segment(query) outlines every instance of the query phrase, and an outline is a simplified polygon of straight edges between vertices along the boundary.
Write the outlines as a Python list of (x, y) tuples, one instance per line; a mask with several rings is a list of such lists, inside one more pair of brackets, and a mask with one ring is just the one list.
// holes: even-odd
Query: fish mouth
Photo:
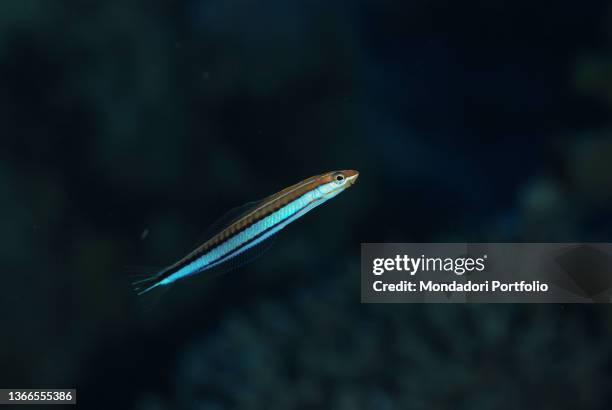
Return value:
[(346, 178), (348, 183), (351, 185), (353, 185), (356, 181), (359, 175), (359, 172), (355, 170), (347, 170), (345, 173)]

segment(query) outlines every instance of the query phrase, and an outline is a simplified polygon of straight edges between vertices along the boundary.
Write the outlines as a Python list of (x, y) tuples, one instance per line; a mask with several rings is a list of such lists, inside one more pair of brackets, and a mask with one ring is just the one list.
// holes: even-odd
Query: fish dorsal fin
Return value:
[(165, 271), (172, 269), (183, 262), (186, 259), (192, 259), (202, 252), (204, 245), (216, 235), (253, 210), (260, 206), (266, 200), (262, 200), (258, 201), (253, 201), (234, 208), (229, 211), (212, 223), (208, 228), (204, 230), (204, 234), (198, 235), (196, 242), (192, 248), (192, 252), (187, 255), (186, 257), (167, 267)]
[[(275, 241), (275, 237), (272, 236), (259, 243), (251, 248), (232, 258), (209, 269), (206, 269), (203, 276), (207, 278), (212, 278), (234, 270), (253, 261), (265, 253), (271, 248)], [(249, 202), (243, 205), (234, 208), (229, 211), (210, 225), (203, 237), (205, 238), (202, 242), (208, 240), (241, 218), (264, 204), (269, 198), (265, 198), (262, 200)]]
[(305, 185), (314, 181), (316, 177), (314, 177), (286, 188), (274, 194), (268, 196), (260, 200), (249, 202), (241, 206), (235, 207), (229, 211), (211, 225), (210, 225), (205, 234), (208, 240), (209, 239), (241, 218), (250, 212), (268, 203), (274, 199), (279, 199), (290, 194)]
[(202, 242), (211, 238), (241, 218), (261, 205), (266, 199), (262, 200), (249, 202), (243, 205), (233, 208), (215, 221), (207, 228), (203, 236), (203, 240)]

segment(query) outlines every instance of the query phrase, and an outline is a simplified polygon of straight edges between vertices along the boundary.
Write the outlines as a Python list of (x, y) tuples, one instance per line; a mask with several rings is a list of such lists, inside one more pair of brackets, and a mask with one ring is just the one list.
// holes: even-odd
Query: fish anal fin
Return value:
[(257, 259), (268, 251), (273, 245), (276, 237), (272, 236), (241, 253), (215, 266), (205, 269), (201, 272), (201, 276), (207, 278), (213, 278), (240, 268), (241, 267), (250, 263)]

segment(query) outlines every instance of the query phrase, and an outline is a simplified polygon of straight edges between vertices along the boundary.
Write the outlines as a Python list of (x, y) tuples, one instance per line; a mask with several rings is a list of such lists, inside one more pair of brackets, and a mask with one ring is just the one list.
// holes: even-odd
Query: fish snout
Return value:
[(347, 177), (347, 182), (351, 185), (355, 183), (359, 175), (359, 172), (355, 170), (347, 170), (345, 173), (346, 179)]

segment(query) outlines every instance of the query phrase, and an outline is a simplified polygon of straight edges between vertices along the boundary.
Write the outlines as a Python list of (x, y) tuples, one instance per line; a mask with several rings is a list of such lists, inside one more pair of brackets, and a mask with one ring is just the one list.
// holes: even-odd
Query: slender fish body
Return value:
[(185, 257), (168, 267), (133, 284), (139, 296), (155, 288), (168, 285), (198, 273), (221, 267), (266, 241), (286, 226), (316, 207), (326, 202), (354, 184), (359, 174), (354, 169), (329, 172), (306, 179), (264, 199), (237, 217), (208, 240)]

